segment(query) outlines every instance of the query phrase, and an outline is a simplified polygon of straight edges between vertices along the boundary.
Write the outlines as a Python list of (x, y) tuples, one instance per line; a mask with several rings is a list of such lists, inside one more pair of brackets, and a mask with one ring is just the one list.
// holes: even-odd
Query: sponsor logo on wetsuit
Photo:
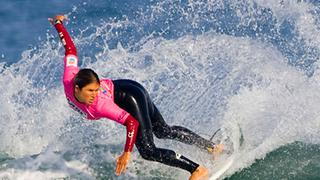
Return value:
[(100, 87), (99, 88), (102, 93), (103, 94), (110, 98), (112, 98), (112, 92), (109, 87), (104, 83), (106, 82), (101, 82)]
[(128, 137), (131, 138), (134, 136), (134, 129), (133, 131), (128, 133)]
[(67, 56), (66, 61), (66, 66), (69, 67), (67, 66), (72, 66), (77, 67), (77, 63), (78, 63), (77, 61), (77, 57), (73, 56)]
[(68, 98), (67, 99), (68, 103), (72, 109), (79, 113), (81, 113), (79, 114), (85, 117), (87, 117), (86, 113), (84, 112), (79, 108)]
[(176, 153), (176, 159), (180, 159), (181, 155), (181, 154)]

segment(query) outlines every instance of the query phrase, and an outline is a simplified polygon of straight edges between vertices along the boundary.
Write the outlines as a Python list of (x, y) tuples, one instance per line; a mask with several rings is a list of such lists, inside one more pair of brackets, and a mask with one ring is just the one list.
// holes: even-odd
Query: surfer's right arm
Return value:
[(77, 50), (68, 32), (65, 27), (64, 28), (63, 21), (67, 18), (63, 15), (57, 15), (53, 18), (47, 18), (56, 29), (58, 33), (62, 43), (65, 49), (64, 66), (64, 72), (63, 81), (65, 85), (71, 82), (71, 81), (77, 73), (79, 71), (78, 64)]

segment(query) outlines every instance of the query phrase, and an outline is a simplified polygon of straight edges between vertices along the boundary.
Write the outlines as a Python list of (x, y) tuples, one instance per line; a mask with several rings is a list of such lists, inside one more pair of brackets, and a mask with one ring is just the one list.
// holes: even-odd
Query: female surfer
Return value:
[(169, 126), (164, 120), (158, 109), (151, 100), (147, 92), (143, 86), (136, 82), (131, 80), (121, 80), (99, 79), (98, 75), (91, 69), (78, 69), (78, 63), (77, 50), (62, 22), (66, 19), (64, 15), (58, 15), (48, 19), (56, 29), (63, 44), (65, 49), (63, 83), (66, 97), (69, 104), (72, 108), (90, 120), (96, 120), (102, 118), (108, 118), (126, 126), (126, 141), (123, 154), (118, 158), (115, 173), (118, 177), (125, 170), (130, 159), (134, 144), (143, 158), (148, 160), (155, 161), (171, 166), (180, 168), (191, 172), (190, 180), (202, 179), (206, 177), (208, 173), (206, 168), (171, 150), (156, 147), (153, 138), (153, 133), (157, 138), (174, 139), (187, 144), (195, 145), (212, 153), (222, 151), (222, 145), (215, 145), (214, 143), (203, 138), (191, 131), (183, 127), (177, 126)]

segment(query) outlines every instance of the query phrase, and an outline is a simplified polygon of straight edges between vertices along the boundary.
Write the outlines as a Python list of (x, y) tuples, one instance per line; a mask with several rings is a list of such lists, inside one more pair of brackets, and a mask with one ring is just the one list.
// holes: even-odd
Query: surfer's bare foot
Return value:
[(224, 149), (224, 145), (222, 144), (217, 144), (212, 148), (207, 148), (208, 152), (212, 154), (213, 155), (212, 159), (213, 158), (214, 161), (216, 157), (220, 155), (223, 151)]
[(213, 154), (216, 155), (221, 154), (224, 149), (224, 145), (222, 144), (216, 144), (213, 149)]
[(202, 166), (199, 166), (192, 174), (189, 179), (190, 180), (204, 180), (208, 178), (208, 173), (207, 169)]
[(215, 146), (211, 148), (207, 148), (208, 152), (214, 154), (214, 155), (218, 155), (218, 154), (222, 153), (222, 152), (224, 149), (224, 145), (222, 144), (216, 144)]

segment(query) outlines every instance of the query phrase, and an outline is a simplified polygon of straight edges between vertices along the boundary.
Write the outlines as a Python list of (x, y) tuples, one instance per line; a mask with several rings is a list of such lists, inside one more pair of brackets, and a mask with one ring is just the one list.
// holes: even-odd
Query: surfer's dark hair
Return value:
[(77, 74), (74, 79), (74, 84), (78, 86), (80, 89), (80, 90), (85, 86), (91, 83), (97, 82), (96, 83), (100, 84), (100, 81), (98, 76), (93, 70), (88, 68), (83, 68), (85, 69), (81, 69)]

